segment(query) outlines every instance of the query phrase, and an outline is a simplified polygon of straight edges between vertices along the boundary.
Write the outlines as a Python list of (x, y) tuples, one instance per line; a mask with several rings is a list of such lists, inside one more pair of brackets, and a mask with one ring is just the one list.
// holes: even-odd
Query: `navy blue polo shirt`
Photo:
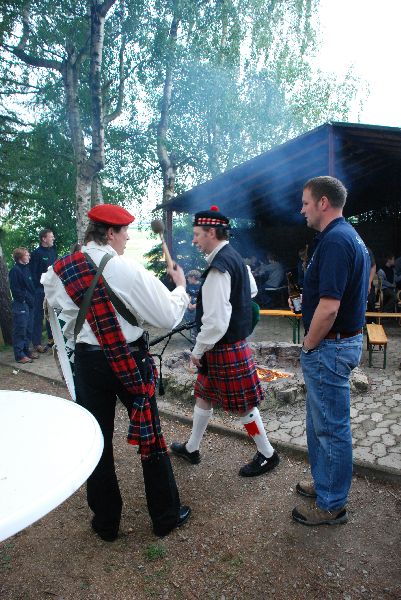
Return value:
[(302, 302), (302, 310), (304, 326), (308, 330), (320, 298), (325, 297), (333, 298), (341, 301), (337, 317), (331, 331), (344, 333), (356, 331), (364, 326), (370, 268), (370, 260), (368, 250), (355, 229), (341, 217), (332, 221), (321, 233), (316, 236), (314, 251), (305, 273)]
[(29, 264), (32, 277), (33, 284), (35, 289), (42, 288), (40, 281), (42, 274), (46, 272), (49, 266), (53, 265), (57, 257), (57, 252), (55, 246), (49, 247), (45, 247), (41, 245), (31, 253), (31, 259)]

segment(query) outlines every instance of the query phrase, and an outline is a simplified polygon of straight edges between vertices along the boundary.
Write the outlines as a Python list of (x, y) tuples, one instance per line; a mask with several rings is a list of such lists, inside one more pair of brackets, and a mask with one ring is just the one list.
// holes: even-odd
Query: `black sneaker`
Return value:
[(191, 508), (185, 505), (181, 505), (179, 511), (178, 519), (176, 524), (171, 527), (167, 529), (153, 529), (155, 534), (159, 537), (164, 537), (171, 533), (175, 528), (180, 527), (185, 524), (188, 520), (192, 512)]
[(188, 452), (186, 448), (186, 442), (184, 443), (173, 442), (170, 446), (171, 452), (176, 455), (183, 458), (192, 464), (199, 464), (201, 459), (200, 454), (198, 450), (192, 452)]
[(279, 464), (280, 460), (276, 450), (270, 458), (267, 458), (262, 454), (258, 451), (252, 460), (241, 468), (238, 475), (245, 477), (249, 477), (258, 476), (272, 470)]

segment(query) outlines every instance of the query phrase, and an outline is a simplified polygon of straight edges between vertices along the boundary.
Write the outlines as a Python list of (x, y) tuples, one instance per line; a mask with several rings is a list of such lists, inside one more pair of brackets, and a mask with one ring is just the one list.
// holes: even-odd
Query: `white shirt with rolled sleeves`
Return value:
[[(125, 305), (135, 316), (138, 322), (138, 327), (133, 326), (117, 313), (117, 317), (124, 336), (128, 343), (136, 341), (143, 333), (142, 324), (146, 322), (156, 327), (164, 329), (172, 329), (180, 323), (189, 302), (189, 298), (183, 286), (177, 286), (171, 293), (163, 283), (141, 265), (128, 258), (118, 255), (110, 245), (99, 245), (92, 241), (82, 248), (98, 266), (105, 253), (113, 255), (112, 259), (107, 263), (103, 271), (104, 277), (116, 295), (123, 301)], [(51, 306), (62, 311), (58, 316), (64, 322), (63, 333), (70, 342), (74, 337), (74, 327), (79, 311), (78, 307), (67, 294), (59, 277), (54, 273), (53, 268), (49, 267), (48, 271), (42, 275), (41, 282), (44, 286), (46, 298)], [(76, 342), (98, 345), (98, 342), (87, 321), (85, 321)]]
[[(227, 272), (222, 272), (213, 268), (209, 272), (203, 285), (202, 290), (202, 300), (203, 308), (202, 325), (196, 339), (196, 343), (192, 353), (195, 358), (200, 359), (206, 351), (211, 350), (214, 346), (224, 335), (228, 328), (232, 311), (232, 307), (229, 301), (231, 293), (231, 275)], [(255, 297), (258, 291), (255, 280), (250, 270), (250, 266), (247, 266), (250, 281), (251, 293), (251, 297)], [(206, 261), (210, 264), (218, 252), (229, 242), (224, 240), (213, 252), (206, 257)]]

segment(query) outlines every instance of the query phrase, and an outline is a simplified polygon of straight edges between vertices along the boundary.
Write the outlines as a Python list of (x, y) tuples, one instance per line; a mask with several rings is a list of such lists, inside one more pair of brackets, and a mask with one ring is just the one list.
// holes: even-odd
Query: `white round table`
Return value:
[(103, 437), (96, 419), (85, 409), (71, 401), (49, 395), (20, 391), (0, 390), (0, 542), (39, 519), (61, 503), (81, 486), (96, 467), (103, 450)]

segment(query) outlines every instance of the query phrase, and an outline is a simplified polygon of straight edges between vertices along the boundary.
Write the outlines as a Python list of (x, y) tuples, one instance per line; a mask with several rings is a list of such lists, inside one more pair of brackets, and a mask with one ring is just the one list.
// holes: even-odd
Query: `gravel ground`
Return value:
[[(144, 495), (139, 458), (125, 440), (126, 422), (123, 411), (119, 407), (116, 422), (115, 455), (124, 503), (121, 536), (112, 544), (101, 541), (90, 529), (90, 512), (86, 504), (84, 487), (47, 516), (0, 545), (0, 596), (2, 600), (42, 600), (50, 597), (59, 600), (142, 600), (154, 598), (179, 600), (206, 599), (220, 600), (301, 599), (401, 599), (400, 549), (401, 545), (401, 491), (399, 487), (358, 478), (354, 479), (350, 500), (348, 525), (334, 527), (308, 528), (293, 522), (290, 516), (293, 506), (306, 501), (294, 493), (295, 483), (308, 472), (306, 464), (282, 453), (280, 465), (273, 473), (251, 480), (238, 477), (237, 470), (254, 452), (253, 443), (212, 433), (206, 435), (202, 448), (202, 463), (194, 467), (173, 457), (173, 463), (182, 501), (191, 505), (193, 514), (188, 524), (161, 541), (152, 534)], [(1, 387), (5, 389), (23, 389), (68, 397), (63, 385), (0, 366)], [(189, 427), (177, 421), (164, 419), (163, 428), (167, 442), (188, 439)]]

